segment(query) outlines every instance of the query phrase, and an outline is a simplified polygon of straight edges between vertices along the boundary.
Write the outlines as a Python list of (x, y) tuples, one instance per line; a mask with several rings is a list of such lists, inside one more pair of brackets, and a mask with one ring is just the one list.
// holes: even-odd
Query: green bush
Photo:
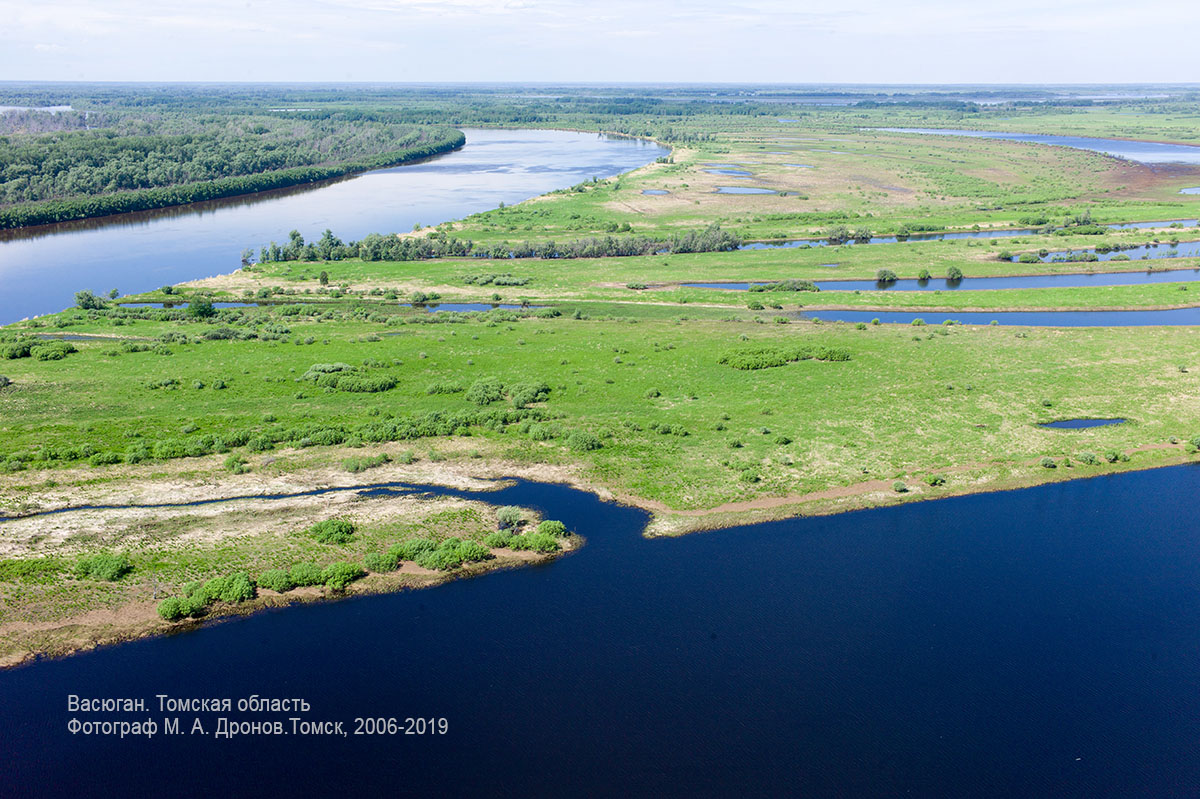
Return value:
[(508, 548), (513, 535), (505, 531), (497, 531), (491, 533), (484, 538), (484, 544), (489, 547), (494, 548)]
[(336, 591), (343, 591), (353, 582), (366, 576), (366, 572), (356, 564), (345, 562), (338, 562), (332, 564), (324, 569), (321, 574), (322, 582), (330, 589)]
[(488, 377), (475, 380), (467, 390), (465, 397), (468, 401), (481, 406), (489, 404), (503, 399), (504, 387), (501, 381), (495, 377)]
[(348, 520), (339, 518), (334, 518), (321, 521), (310, 527), (308, 531), (317, 542), (325, 544), (342, 545), (351, 542), (355, 529), (353, 523)]
[(1096, 454), (1088, 451), (1077, 453), (1077, 460), (1087, 465), (1098, 465), (1100, 461)]
[(549, 535), (556, 537), (561, 537), (569, 534), (567, 528), (561, 521), (555, 520), (544, 520), (536, 527), (536, 532)]
[(83, 558), (77, 563), (75, 570), (76, 576), (82, 578), (90, 577), (94, 579), (109, 581), (117, 581), (134, 569), (127, 555), (121, 554), (114, 554), (102, 553)]
[(893, 483), (893, 490), (898, 493), (904, 493), (909, 490), (905, 482), (898, 480)]
[(560, 547), (558, 542), (554, 536), (543, 533), (534, 532), (524, 535), (514, 536), (510, 543), (510, 548), (517, 550), (529, 550), (541, 553), (546, 553), (558, 551)]
[(393, 552), (385, 553), (371, 552), (364, 555), (364, 564), (367, 570), (371, 572), (380, 573), (388, 572), (396, 570), (399, 564), (399, 559)]
[(603, 445), (599, 438), (589, 432), (583, 431), (573, 431), (566, 437), (565, 442), (568, 447), (573, 450), (582, 452), (600, 449)]
[(207, 601), (221, 601), (233, 604), (254, 599), (257, 593), (254, 581), (244, 572), (236, 572), (225, 576), (213, 578), (203, 584), (201, 588), (193, 592), (192, 596), (199, 597)]
[(280, 593), (284, 593), (294, 588), (296, 584), (286, 570), (280, 569), (272, 569), (264, 572), (258, 577), (258, 586)]
[(29, 350), (29, 354), (36, 359), (44, 361), (64, 359), (69, 354), (77, 352), (76, 347), (69, 342), (63, 341), (49, 341), (42, 343), (38, 343), (31, 346)]
[(885, 283), (896, 282), (898, 278), (895, 272), (889, 269), (884, 268), (877, 270), (876, 276), (876, 282)]
[(952, 281), (957, 281), (963, 279), (963, 274), (960, 268), (952, 265), (947, 268), (946, 275), (947, 280)]
[(390, 461), (389, 457), (385, 452), (378, 455), (367, 457), (362, 456), (350, 457), (342, 460), (342, 465), (345, 470), (351, 473), (359, 473), (382, 465)]
[(176, 621), (187, 615), (184, 611), (184, 606), (180, 599), (174, 597), (170, 597), (161, 601), (157, 607), (157, 611), (160, 617), (167, 621)]
[(1043, 468), (1052, 469), (1057, 468), (1057, 463), (1052, 457), (1046, 456), (1041, 459), (1040, 464)]
[(514, 529), (520, 525), (523, 513), (521, 508), (516, 506), (502, 506), (496, 510), (496, 516), (498, 524), (501, 529), (509, 528)]
[(927, 485), (935, 487), (944, 485), (946, 481), (944, 476), (939, 475), (929, 475), (924, 478)]
[(288, 575), (290, 579), (295, 586), (308, 586), (319, 585), (323, 583), (322, 571), (319, 567), (312, 563), (300, 563), (292, 566), (288, 571)]
[(1121, 453), (1115, 450), (1107, 450), (1104, 455), (1104, 459), (1109, 463), (1115, 463), (1121, 459)]
[(189, 595), (180, 599), (180, 610), (183, 615), (194, 618), (200, 618), (205, 614), (208, 604), (202, 597), (194, 595)]
[(415, 561), (420, 554), (435, 549), (436, 545), (430, 538), (409, 538), (394, 545), (388, 550), (388, 555), (393, 555), (400, 561)]

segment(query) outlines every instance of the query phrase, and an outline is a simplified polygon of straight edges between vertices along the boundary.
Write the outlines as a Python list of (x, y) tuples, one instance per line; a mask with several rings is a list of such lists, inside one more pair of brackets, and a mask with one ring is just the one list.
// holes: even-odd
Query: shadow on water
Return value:
[[(408, 794), (511, 795), (789, 795), (1114, 796), (1187, 794), (1200, 778), (1200, 591), (1200, 528), (1190, 520), (1200, 472), (1190, 465), (830, 516), (793, 519), (671, 539), (642, 539), (646, 513), (559, 485), (516, 482), (496, 492), (430, 491), (537, 508), (587, 537), (587, 547), (547, 566), (498, 572), (426, 590), (299, 606), (0, 673), (0, 707), (4, 707), (5, 790), (15, 796), (79, 796), (103, 783), (106, 791), (148, 796), (165, 784), (183, 796), (266, 787), (291, 795), (397, 790)], [(67, 733), (66, 696), (147, 699), (150, 717), (179, 716), (186, 731), (198, 717), (208, 733), (121, 740)], [(291, 735), (214, 739), (218, 714), (240, 721), (345, 721), (348, 737)], [(445, 736), (355, 736), (353, 719), (363, 717), (447, 717)], [(231, 713), (160, 713), (155, 696), (232, 698)], [(252, 714), (235, 710), (238, 697), (306, 698), (309, 713)]]

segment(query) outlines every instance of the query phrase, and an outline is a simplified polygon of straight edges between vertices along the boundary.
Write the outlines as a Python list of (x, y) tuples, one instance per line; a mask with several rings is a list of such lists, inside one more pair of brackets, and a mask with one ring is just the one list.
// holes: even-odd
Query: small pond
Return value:
[(1039, 424), (1039, 427), (1061, 429), (1080, 429), (1122, 424), (1127, 419), (1119, 418), (1096, 419), (1090, 418), (1075, 418), (1077, 419), (1058, 420)]
[(765, 194), (772, 195), (777, 194), (775, 190), (765, 188), (742, 186), (721, 186), (716, 189), (715, 193), (732, 194), (742, 194), (746, 195), (757, 194)]

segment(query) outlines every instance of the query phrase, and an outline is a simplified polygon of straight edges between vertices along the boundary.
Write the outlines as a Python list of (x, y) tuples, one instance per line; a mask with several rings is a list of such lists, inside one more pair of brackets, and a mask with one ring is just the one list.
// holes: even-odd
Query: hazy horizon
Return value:
[[(256, 2), (167, 0), (152, 7), (129, 0), (23, 2), (0, 0), (6, 24), (0, 31), (0, 73), (7, 81), (443, 83), (469, 82), (574, 84), (893, 85), (1087, 85), (1188, 83), (1196, 77), (1186, 40), (1196, 18), (1178, 15), (1179, 4), (1150, 0), (1132, 12), (1127, 4), (1070, 0), (1054, 6), (1023, 0), (997, 7), (964, 7), (948, 0), (918, 0), (898, 6), (874, 0), (854, 0), (836, 10), (775, 0), (746, 0), (735, 5), (706, 0), (651, 5), (618, 0), (600, 6), (573, 0), (262, 0)], [(1153, 35), (1165, 46), (1143, 49), (1136, 60), (1119, 57), (1128, 47)]]

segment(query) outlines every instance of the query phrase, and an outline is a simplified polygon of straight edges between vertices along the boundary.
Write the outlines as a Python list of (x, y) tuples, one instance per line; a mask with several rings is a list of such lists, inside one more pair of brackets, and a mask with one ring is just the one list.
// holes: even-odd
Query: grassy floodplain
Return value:
[[(16, 518), (0, 524), (0, 658), (4, 662), (189, 623), (158, 619), (155, 602), (195, 595), (199, 583), (243, 573), (262, 589), (249, 603), (211, 598), (210, 614), (355, 591), (417, 587), (578, 547), (570, 535), (539, 551), (496, 538), (497, 510), (481, 503), (437, 497), (374, 498), (352, 491), (186, 508), (125, 509), (118, 507), (401, 481), (479, 486), (478, 479), (518, 475), (572, 482), (654, 510), (653, 534), (670, 534), (796, 513), (820, 513), (1166, 465), (1192, 459), (1200, 429), (1198, 331), (1190, 327), (1070, 328), (849, 324), (798, 320), (796, 312), (835, 308), (949, 311), (1140, 309), (1196, 306), (1200, 281), (1102, 287), (908, 292), (895, 290), (740, 292), (683, 287), (686, 282), (872, 279), (884, 268), (905, 279), (956, 269), (970, 277), (1199, 268), (1200, 258), (1017, 264), (1002, 255), (1196, 241), (1200, 198), (1176, 193), (1200, 180), (1191, 167), (1149, 167), (1081, 151), (982, 139), (928, 138), (863, 129), (878, 126), (964, 127), (1186, 140), (1176, 118), (1145, 108), (1133, 123), (1113, 109), (1009, 109), (1008, 129), (988, 113), (912, 107), (804, 109), (749, 115), (597, 118), (603, 130), (656, 137), (676, 147), (669, 161), (404, 235), (469, 238), (477, 250), (594, 237), (668, 237), (714, 224), (751, 241), (827, 236), (841, 226), (878, 235), (937, 230), (1034, 229), (1013, 237), (571, 259), (450, 258), (415, 261), (274, 261), (162, 291), (94, 303), (0, 328), (0, 513)], [(266, 574), (307, 562), (324, 571), (344, 562), (367, 573), (363, 580), (273, 592)], [(379, 561), (390, 549), (412, 538), (477, 542), (476, 559)], [(420, 301), (525, 305), (515, 310), (431, 314)], [(1068, 418), (1123, 418), (1125, 424), (1081, 430), (1045, 429), (1038, 424)], [(350, 519), (355, 530), (346, 540), (320, 540), (311, 525), (329, 519)], [(1093, 225), (1157, 220), (1152, 228), (1096, 231)], [(771, 195), (718, 194), (728, 184), (770, 188)], [(546, 125), (587, 127), (576, 107)], [(38, 512), (84, 505), (119, 506), (55, 516)], [(126, 560), (111, 581), (96, 556)], [(710, 174), (711, 163), (751, 172), (747, 178)], [(205, 300), (254, 304), (196, 312)], [(124, 307), (131, 302), (173, 302), (171, 309)], [(523, 529), (531, 536), (538, 519), (526, 511)]]

